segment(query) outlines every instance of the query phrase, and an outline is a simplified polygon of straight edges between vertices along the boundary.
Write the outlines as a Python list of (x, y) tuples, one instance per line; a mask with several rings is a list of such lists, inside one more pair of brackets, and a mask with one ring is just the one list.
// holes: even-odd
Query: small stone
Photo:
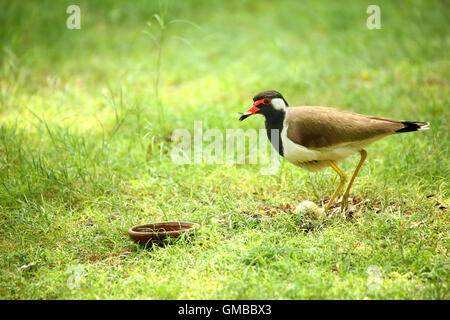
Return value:
[(322, 212), (322, 211), (314, 202), (307, 200), (306, 200), (297, 205), (296, 210), (295, 208), (294, 213), (299, 214), (311, 214), (316, 216), (320, 216)]

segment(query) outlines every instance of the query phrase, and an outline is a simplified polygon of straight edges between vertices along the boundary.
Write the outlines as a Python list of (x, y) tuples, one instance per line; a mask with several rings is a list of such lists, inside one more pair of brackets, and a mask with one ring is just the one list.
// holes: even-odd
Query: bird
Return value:
[(339, 168), (338, 163), (356, 152), (360, 153), (360, 160), (357, 165), (343, 195), (340, 208), (344, 213), (348, 208), (348, 200), (351, 188), (367, 156), (365, 148), (374, 142), (387, 136), (400, 133), (425, 130), (429, 129), (429, 122), (406, 121), (374, 116), (369, 116), (348, 111), (322, 106), (306, 106), (290, 107), (282, 94), (275, 90), (265, 90), (253, 96), (253, 106), (240, 116), (240, 122), (256, 113), (264, 116), (267, 135), (274, 149), (289, 162), (311, 172), (318, 171), (330, 167), (340, 176), (340, 182), (323, 211), (325, 213), (329, 210), (336, 198), (341, 192), (347, 181), (347, 175)]

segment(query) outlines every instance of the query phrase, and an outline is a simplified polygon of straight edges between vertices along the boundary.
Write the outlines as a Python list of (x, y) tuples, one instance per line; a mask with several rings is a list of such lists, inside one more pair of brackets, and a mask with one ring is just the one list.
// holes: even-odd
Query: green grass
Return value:
[[(366, 7), (372, 3), (361, 1), (239, 1), (171, 1), (166, 18), (187, 20), (195, 24), (173, 23), (166, 28), (159, 65), (158, 49), (144, 31), (157, 35), (161, 32), (153, 15), (162, 12), (157, 1), (81, 1), (82, 30), (65, 29), (66, 9), (74, 1), (0, 1), (0, 270), (0, 299), (448, 299), (449, 262), (448, 243), (449, 114), (449, 7), (445, 1), (380, 1), (382, 30), (366, 29)], [(284, 162), (278, 176), (260, 175), (261, 165), (175, 165), (171, 160), (169, 134), (178, 127), (193, 130), (194, 121), (203, 120), (203, 129), (263, 128), (263, 118), (254, 117), (240, 124), (238, 114), (250, 106), (254, 93), (271, 88), (281, 91), (291, 105), (325, 105), (367, 114), (431, 123), (431, 130), (388, 137), (368, 147), (368, 156), (351, 194), (370, 201), (365, 211), (348, 220), (337, 215), (320, 219), (292, 214), (299, 201), (310, 200), (318, 204), (329, 198), (339, 181), (331, 169), (312, 174)], [(197, 235), (146, 249), (134, 244), (127, 235), (128, 228), (137, 224), (173, 220), (193, 221), (203, 225)], [(359, 159), (355, 154), (341, 165), (349, 175)], [(376, 287), (370, 286), (372, 265), (380, 269)], [(70, 287), (74, 270), (80, 274), (77, 288)], [(160, 66), (158, 99), (154, 82)]]

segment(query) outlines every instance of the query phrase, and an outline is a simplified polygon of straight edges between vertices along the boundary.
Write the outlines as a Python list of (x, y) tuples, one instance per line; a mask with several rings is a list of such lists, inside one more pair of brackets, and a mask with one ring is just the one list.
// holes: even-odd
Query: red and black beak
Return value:
[(258, 112), (261, 109), (258, 107), (260, 104), (264, 104), (268, 102), (267, 99), (262, 99), (255, 101), (252, 107), (244, 113), (243, 113), (239, 119), (239, 121), (242, 121), (248, 117)]

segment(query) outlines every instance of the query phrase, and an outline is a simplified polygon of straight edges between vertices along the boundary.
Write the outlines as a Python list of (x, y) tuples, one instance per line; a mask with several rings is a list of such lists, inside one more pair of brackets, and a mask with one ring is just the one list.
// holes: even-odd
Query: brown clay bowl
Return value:
[(196, 223), (186, 222), (180, 222), (176, 221), (174, 222), (164, 222), (154, 223), (139, 225), (133, 227), (128, 230), (128, 233), (132, 239), (136, 242), (143, 244), (150, 242), (160, 242), (166, 238), (170, 237), (173, 238), (179, 237), (182, 233), (189, 233), (200, 227), (200, 225)]

